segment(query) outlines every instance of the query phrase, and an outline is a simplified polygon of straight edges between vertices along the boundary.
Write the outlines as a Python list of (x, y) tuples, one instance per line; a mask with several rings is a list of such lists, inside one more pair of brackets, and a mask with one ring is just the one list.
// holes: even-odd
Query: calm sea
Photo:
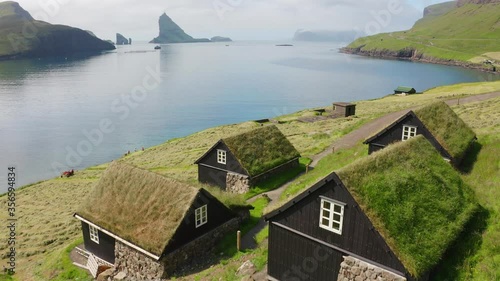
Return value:
[(60, 169), (67, 167), (78, 169), (106, 162), (119, 157), (127, 151), (160, 144), (168, 139), (185, 136), (208, 127), (276, 116), (312, 107), (327, 105), (334, 101), (352, 101), (382, 97), (400, 85), (407, 85), (422, 90), (432, 87), (460, 82), (482, 81), (488, 78), (484, 73), (453, 67), (397, 61), (373, 59), (339, 54), (336, 45), (320, 43), (294, 43), (295, 47), (277, 47), (274, 42), (232, 42), (227, 47), (225, 43), (210, 43), (163, 45), (161, 50), (154, 52), (153, 45), (143, 44), (121, 47), (113, 52), (97, 56), (10, 61), (0, 62), (0, 193), (6, 190), (8, 166), (16, 166), (18, 175), (17, 180), (18, 186), (57, 176)]

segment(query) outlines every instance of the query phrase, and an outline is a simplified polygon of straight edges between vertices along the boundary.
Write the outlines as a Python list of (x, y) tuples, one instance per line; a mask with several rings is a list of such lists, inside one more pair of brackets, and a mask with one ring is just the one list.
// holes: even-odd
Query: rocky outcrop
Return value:
[(62, 56), (66, 56), (82, 52), (98, 52), (115, 49), (114, 45), (100, 39), (88, 32), (80, 29), (62, 25), (53, 25), (45, 22), (34, 20), (29, 13), (20, 7), (18, 3), (14, 2), (2, 2), (0, 5), (0, 32), (0, 59), (11, 59), (27, 57)]
[(200, 39), (196, 39), (187, 34), (169, 17), (165, 13), (159, 17), (159, 36), (153, 39), (150, 43), (162, 44), (163, 43), (182, 43), (203, 42), (210, 42), (210, 40), (205, 38)]
[(379, 267), (365, 262), (350, 256), (344, 256), (344, 260), (341, 264), (341, 268), (337, 280), (348, 281), (378, 281), (382, 280), (389, 281), (406, 281), (406, 278), (386, 270)]
[(211, 42), (232, 42), (231, 38), (218, 36), (215, 36), (210, 39)]
[(119, 33), (116, 33), (116, 45), (127, 45), (131, 44), (131, 38), (130, 40), (126, 38), (126, 37)]

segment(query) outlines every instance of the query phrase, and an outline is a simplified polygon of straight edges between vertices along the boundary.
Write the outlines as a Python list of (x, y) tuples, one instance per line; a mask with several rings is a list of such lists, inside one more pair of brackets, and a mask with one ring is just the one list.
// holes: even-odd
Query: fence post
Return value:
[(239, 229), (237, 232), (237, 251), (240, 251), (241, 245), (241, 232)]

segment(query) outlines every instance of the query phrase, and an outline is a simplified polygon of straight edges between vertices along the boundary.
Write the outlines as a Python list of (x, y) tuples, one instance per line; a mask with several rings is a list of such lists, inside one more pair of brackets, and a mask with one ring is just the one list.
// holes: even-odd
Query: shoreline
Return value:
[(365, 46), (361, 46), (357, 48), (342, 47), (338, 49), (339, 53), (353, 55), (357, 55), (365, 57), (370, 57), (389, 60), (397, 60), (417, 62), (432, 64), (444, 65), (451, 66), (455, 66), (467, 69), (476, 70), (497, 75), (500, 75), (500, 70), (497, 66), (496, 70), (484, 68), (482, 64), (476, 64), (468, 62), (452, 60), (448, 60), (432, 57), (424, 57), (423, 54), (416, 55), (416, 50), (410, 50), (404, 49), (396, 51), (393, 51), (385, 49), (381, 50), (377, 49), (369, 51), (364, 51), (360, 49)]

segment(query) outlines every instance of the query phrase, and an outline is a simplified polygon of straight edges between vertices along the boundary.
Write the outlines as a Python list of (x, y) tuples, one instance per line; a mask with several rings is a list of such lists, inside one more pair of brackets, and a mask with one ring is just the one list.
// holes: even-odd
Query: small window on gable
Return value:
[(414, 126), (404, 125), (403, 126), (402, 140), (404, 141), (416, 136), (417, 132), (417, 127)]
[(196, 209), (195, 212), (195, 221), (196, 228), (197, 228), (207, 223), (208, 218), (207, 213), (207, 205), (205, 205), (201, 207)]
[(98, 229), (95, 227), (91, 225), (89, 225), (89, 230), (91, 242), (92, 241), (96, 243), (99, 244), (99, 238)]
[(217, 162), (221, 164), (226, 164), (226, 151), (224, 150), (217, 150)]
[(342, 230), (344, 211), (344, 204), (333, 200), (329, 200), (322, 197), (321, 201), (320, 216), (320, 220), (319, 225), (320, 227), (338, 234), (342, 235)]

